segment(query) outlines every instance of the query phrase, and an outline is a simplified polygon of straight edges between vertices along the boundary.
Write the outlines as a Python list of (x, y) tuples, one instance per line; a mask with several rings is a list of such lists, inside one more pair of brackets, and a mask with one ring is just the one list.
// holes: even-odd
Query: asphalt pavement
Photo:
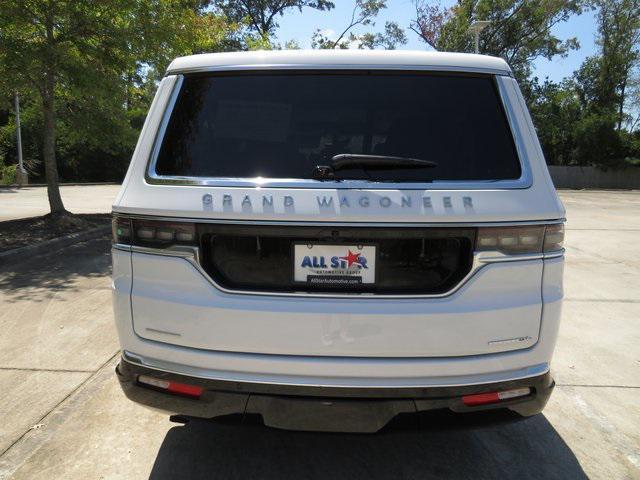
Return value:
[[(167, 416), (130, 403), (121, 393), (113, 370), (117, 361), (118, 345), (111, 312), (109, 238), (74, 245), (54, 255), (34, 258), (0, 269), (0, 478), (30, 479), (249, 478), (333, 479), (432, 478), (640, 478), (640, 192), (561, 192), (568, 211), (565, 305), (557, 350), (552, 366), (557, 386), (543, 414), (522, 420), (508, 414), (460, 416), (439, 412), (401, 419), (377, 435), (322, 434), (274, 430), (252, 422), (191, 422), (184, 426), (170, 423)], [(111, 194), (89, 195), (107, 212), (118, 187)], [(108, 201), (96, 200), (102, 195), (113, 195)]]

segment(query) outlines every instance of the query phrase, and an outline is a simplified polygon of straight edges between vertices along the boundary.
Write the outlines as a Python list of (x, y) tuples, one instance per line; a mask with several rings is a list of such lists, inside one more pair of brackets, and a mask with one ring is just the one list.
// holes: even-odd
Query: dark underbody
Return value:
[[(295, 430), (358, 432), (376, 432), (398, 415), (430, 410), (445, 409), (460, 413), (506, 408), (524, 416), (534, 415), (542, 411), (548, 400), (554, 387), (554, 382), (549, 372), (537, 377), (479, 385), (443, 387), (403, 388), (356, 388), (301, 386), (266, 384), (212, 380), (174, 374), (144, 367), (122, 360), (116, 370), (122, 389), (128, 398), (140, 404), (172, 414), (207, 419), (233, 414), (260, 414), (266, 426)], [(148, 375), (160, 379), (202, 387), (204, 391), (198, 400), (164, 392), (138, 383), (138, 375)], [(462, 396), (502, 390), (531, 387), (531, 394), (524, 397), (492, 404), (469, 407), (462, 402)]]

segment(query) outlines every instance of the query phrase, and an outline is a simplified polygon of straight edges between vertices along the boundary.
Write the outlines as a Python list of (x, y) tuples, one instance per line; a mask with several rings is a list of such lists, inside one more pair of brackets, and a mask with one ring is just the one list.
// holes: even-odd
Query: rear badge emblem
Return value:
[[(374, 199), (367, 195), (363, 195), (351, 197), (344, 195), (335, 197), (331, 195), (316, 195), (316, 201), (319, 209), (335, 209), (336, 205), (343, 209), (350, 209), (356, 207), (367, 209), (374, 206), (384, 209), (392, 207), (398, 207), (402, 209), (422, 208), (426, 211), (432, 211), (437, 204), (441, 204), (446, 211), (461, 205), (465, 210), (474, 209), (473, 199), (469, 196), (455, 198), (448, 196), (440, 197), (437, 202), (430, 196), (414, 197), (410, 195), (402, 195), (394, 200), (389, 196), (384, 196)], [(230, 194), (223, 194), (221, 198), (221, 205), (226, 208), (230, 208), (234, 205), (240, 205), (243, 210), (252, 208), (255, 202), (260, 203), (258, 199), (246, 194), (235, 198)], [(286, 209), (293, 208), (296, 202), (295, 198), (290, 195), (286, 195), (281, 198), (281, 203)], [(202, 205), (212, 208), (214, 201), (213, 195), (208, 193), (202, 196)], [(262, 195), (262, 206), (272, 208), (274, 204), (274, 197), (270, 195)]]
[(532, 339), (533, 338), (529, 336), (525, 336), (523, 337), (519, 337), (508, 339), (496, 340), (488, 342), (488, 345), (493, 346), (497, 346), (520, 343), (528, 341)]

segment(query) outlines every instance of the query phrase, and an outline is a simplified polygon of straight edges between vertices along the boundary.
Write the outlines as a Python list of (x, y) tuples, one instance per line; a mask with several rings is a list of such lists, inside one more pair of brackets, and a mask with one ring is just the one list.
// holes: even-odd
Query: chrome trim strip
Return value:
[(479, 261), (486, 264), (493, 263), (506, 262), (523, 261), (535, 259), (544, 259), (560, 257), (564, 255), (565, 251), (563, 247), (561, 250), (550, 252), (531, 254), (513, 254), (511, 255), (500, 252), (483, 251), (485, 252), (475, 252), (474, 255), (485, 253), (486, 255), (479, 256)]
[[(226, 288), (217, 283), (204, 269), (199, 262), (199, 247), (180, 246), (170, 247), (163, 249), (136, 246), (132, 246), (125, 250), (135, 253), (174, 257), (182, 258), (188, 262), (216, 289), (226, 294), (277, 297), (329, 298), (388, 299), (407, 299), (444, 298), (452, 295), (459, 290), (486, 265), (496, 263), (538, 260), (550, 257), (543, 253), (508, 255), (498, 252), (486, 251), (474, 252), (471, 268), (467, 274), (458, 284), (448, 291), (438, 294), (409, 294), (405, 295), (395, 294), (355, 293), (325, 293), (303, 292), (272, 292), (241, 290), (234, 290)], [(562, 256), (563, 252), (553, 252), (553, 257)], [(114, 248), (119, 249), (116, 244)]]
[(246, 225), (281, 226), (295, 226), (360, 227), (378, 227), (383, 228), (387, 227), (412, 228), (439, 227), (493, 227), (544, 225), (565, 223), (567, 219), (561, 218), (540, 220), (520, 221), (490, 222), (372, 222), (351, 222), (329, 221), (320, 222), (298, 221), (281, 221), (230, 219), (187, 217), (157, 216), (153, 215), (133, 214), (114, 209), (111, 214), (126, 218), (145, 220), (176, 222)]
[[(487, 181), (436, 181), (425, 183), (410, 183), (376, 182), (360, 180), (325, 181), (306, 179), (223, 178), (211, 178), (180, 176), (163, 176), (156, 173), (157, 160), (164, 135), (184, 79), (183, 75), (179, 74), (164, 112), (161, 124), (156, 134), (151, 154), (145, 172), (145, 182), (153, 185), (206, 186), (237, 188), (250, 188), (325, 189), (361, 189), (398, 190), (430, 190), (445, 189), (449, 190), (524, 189), (532, 186), (532, 176), (526, 153), (523, 138), (515, 120), (515, 114), (512, 107), (508, 101), (503, 81), (506, 73), (502, 72), (494, 76), (501, 102), (505, 111), (509, 128), (512, 134), (521, 168), (520, 179)], [(211, 70), (207, 69), (198, 71), (227, 71), (232, 69), (226, 66)], [(340, 70), (350, 70), (343, 65), (333, 69)], [(406, 66), (400, 66), (398, 70), (411, 70)], [(291, 65), (290, 69), (299, 69), (301, 66)], [(313, 65), (305, 65), (305, 69), (314, 69)], [(358, 70), (372, 67), (358, 66)], [(447, 68), (441, 71), (458, 71)], [(474, 72), (462, 69), (461, 71)]]
[[(509, 372), (496, 372), (499, 373), (516, 375), (512, 378), (493, 380), (480, 380), (468, 383), (448, 383), (424, 385), (411, 384), (405, 385), (365, 385), (309, 383), (277, 382), (253, 379), (249, 381), (236, 378), (227, 378), (210, 374), (206, 369), (177, 364), (149, 358), (124, 350), (122, 354), (122, 360), (132, 364), (163, 372), (208, 380), (229, 381), (240, 383), (248, 383), (270, 385), (279, 385), (309, 387), (342, 388), (361, 388), (365, 389), (376, 388), (386, 389), (409, 388), (426, 388), (451, 387), (492, 383), (534, 377), (545, 374), (549, 371), (549, 363), (543, 363)], [(388, 360), (389, 362), (406, 360), (406, 358), (390, 357), (381, 358), (371, 357), (361, 357), (357, 360)], [(459, 360), (463, 357), (418, 357), (411, 360)], [(233, 352), (219, 352), (224, 354), (247, 355), (267, 357), (273, 357), (276, 355), (262, 354), (249, 354)], [(488, 355), (496, 355), (513, 353), (514, 351), (498, 352), (477, 356), (464, 357), (470, 359)], [(337, 359), (346, 361), (353, 360), (353, 357), (321, 357), (333, 361)], [(290, 356), (298, 358), (310, 358), (299, 356)], [(480, 374), (485, 377), (493, 374)]]

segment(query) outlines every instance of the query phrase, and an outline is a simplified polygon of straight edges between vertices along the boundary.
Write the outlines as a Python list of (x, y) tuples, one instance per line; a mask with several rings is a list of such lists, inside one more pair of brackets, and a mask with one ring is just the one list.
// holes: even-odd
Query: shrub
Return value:
[(16, 183), (16, 171), (17, 165), (12, 165), (4, 166), (0, 165), (0, 185), (10, 185)]

